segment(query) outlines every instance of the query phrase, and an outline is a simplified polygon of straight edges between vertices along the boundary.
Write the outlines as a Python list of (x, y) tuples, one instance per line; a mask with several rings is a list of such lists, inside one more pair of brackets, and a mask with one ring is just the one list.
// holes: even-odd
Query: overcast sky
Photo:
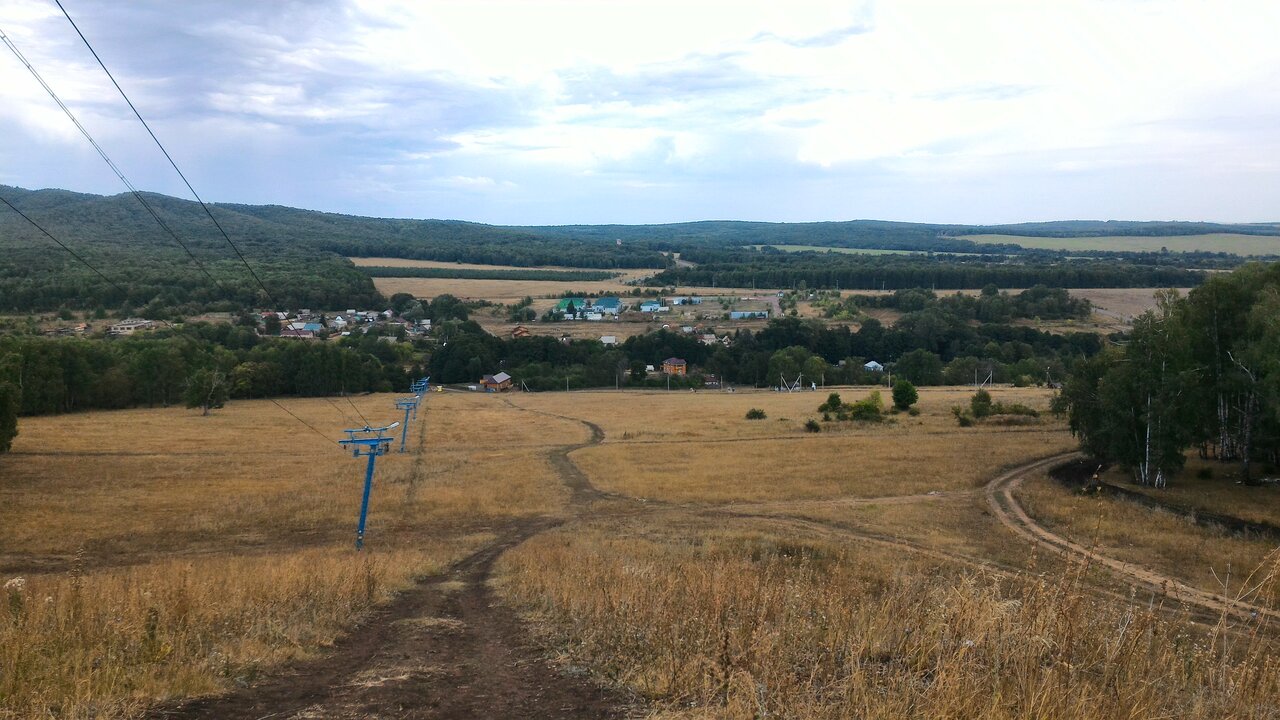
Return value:
[[(436, 2), (112, 1), (63, 0), (68, 10), (205, 199), (222, 202), (271, 203), (362, 215), (453, 218), (508, 224), (666, 222), (703, 219), (797, 221), (865, 218), (976, 223), (1063, 219), (1280, 221), (1280, 1), (1083, 0), (815, 2), (594, 1)], [(137, 186), (184, 197), (186, 192), (51, 0), (3, 0), (0, 25)], [(0, 183), (114, 194), (124, 189), (17, 60), (0, 47)]]

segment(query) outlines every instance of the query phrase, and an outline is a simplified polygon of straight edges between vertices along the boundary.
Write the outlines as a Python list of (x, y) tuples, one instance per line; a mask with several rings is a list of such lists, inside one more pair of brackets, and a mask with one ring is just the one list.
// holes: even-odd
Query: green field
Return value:
[(1225, 252), (1243, 255), (1280, 255), (1280, 237), (1275, 237), (1222, 233), (1196, 235), (1144, 237), (1132, 236), (1110, 236), (1070, 238), (1036, 237), (996, 234), (966, 235), (963, 239), (986, 244), (1015, 244), (1027, 248), (1075, 251), (1127, 251), (1131, 252), (1160, 251), (1163, 247), (1174, 252), (1189, 252), (1198, 251)]

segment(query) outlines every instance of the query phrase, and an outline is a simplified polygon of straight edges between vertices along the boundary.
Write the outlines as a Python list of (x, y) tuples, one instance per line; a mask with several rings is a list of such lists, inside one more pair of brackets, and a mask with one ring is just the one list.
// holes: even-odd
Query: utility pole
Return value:
[(385, 433), (399, 426), (398, 422), (389, 426), (377, 428), (368, 427), (344, 430), (348, 435), (348, 439), (339, 441), (340, 444), (352, 446), (353, 457), (364, 456), (368, 457), (360, 512), (355, 543), (356, 551), (362, 550), (373, 477), (377, 457), (387, 452), (393, 439)]

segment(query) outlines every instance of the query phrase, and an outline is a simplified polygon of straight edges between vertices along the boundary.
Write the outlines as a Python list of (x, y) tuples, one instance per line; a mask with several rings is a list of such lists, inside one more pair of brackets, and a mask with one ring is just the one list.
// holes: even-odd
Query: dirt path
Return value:
[[(619, 718), (628, 715), (628, 699), (597, 684), (583, 674), (570, 676), (551, 664), (531, 642), (519, 616), (495, 597), (488, 584), (496, 558), (532, 537), (563, 524), (563, 518), (540, 517), (515, 520), (490, 529), (497, 539), (440, 574), (422, 580), (336, 643), (319, 658), (285, 668), (262, 683), (223, 695), (153, 709), (147, 716), (156, 719), (261, 720), (327, 718), (357, 719), (384, 718), (460, 719), (465, 718)], [(556, 447), (549, 455), (563, 482), (572, 490), (571, 511), (581, 515), (593, 500), (604, 498), (567, 456), (574, 450), (602, 442), (604, 435), (598, 427), (586, 422), (593, 434), (586, 442)]]
[(1223, 613), (1246, 619), (1264, 616), (1274, 620), (1280, 619), (1280, 613), (1246, 602), (1210, 593), (1188, 585), (1176, 579), (1139, 566), (1102, 555), (1053, 532), (1039, 524), (1029, 516), (1013, 494), (1031, 471), (1079, 457), (1079, 453), (1068, 453), (1026, 465), (1003, 474), (988, 483), (985, 489), (986, 498), (995, 516), (1007, 527), (1019, 536), (1103, 566), (1137, 584), (1186, 604), (1215, 613)]

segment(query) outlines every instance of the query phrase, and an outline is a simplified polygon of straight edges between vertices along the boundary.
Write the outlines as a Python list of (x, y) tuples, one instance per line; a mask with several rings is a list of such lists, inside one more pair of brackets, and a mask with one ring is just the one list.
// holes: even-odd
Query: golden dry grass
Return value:
[[(204, 419), (196, 410), (160, 409), (23, 419), (15, 451), (0, 463), (0, 582), (20, 571), (26, 586), (0, 594), (0, 717), (133, 715), (156, 700), (219, 691), (291, 658), (314, 653), (397, 589), (488, 542), (494, 529), (513, 519), (550, 514), (568, 519), (562, 529), (533, 538), (500, 560), (499, 589), (533, 618), (540, 637), (570, 660), (653, 699), (655, 717), (1162, 717), (1268, 717), (1280, 703), (1270, 635), (1210, 634), (1167, 613), (1097, 592), (1126, 590), (1110, 576), (1037, 554), (991, 518), (977, 489), (1001, 469), (1071, 447), (1065, 428), (1051, 417), (1029, 426), (958, 428), (948, 408), (968, 401), (969, 388), (923, 388), (918, 418), (901, 414), (885, 425), (826, 424), (816, 436), (801, 429), (826, 393), (608, 391), (528, 394), (432, 393), (410, 443), (426, 451), (380, 459), (365, 555), (350, 550), (363, 465), (266, 402), (234, 402)], [(1260, 549), (1123, 508), (1104, 521), (1117, 534), (1142, 524), (1142, 546), (1115, 551), (1242, 566)], [(570, 454), (595, 486), (618, 493), (685, 504), (599, 502), (591, 515), (577, 516), (552, 452), (591, 439), (587, 421), (603, 428), (605, 441)], [(1072, 534), (1098, 513), (1052, 486), (1032, 484), (1023, 491), (1030, 510)], [(346, 400), (283, 400), (284, 405), (333, 439), (360, 422)], [(395, 419), (389, 394), (352, 398), (361, 413), (378, 424)], [(1044, 390), (996, 388), (995, 399), (1046, 408), (1050, 397)], [(836, 388), (850, 402), (871, 388)], [(744, 420), (751, 407), (766, 409), (767, 421)]]
[[(607, 434), (604, 445), (578, 451), (573, 458), (601, 489), (644, 498), (678, 502), (766, 501), (906, 495), (977, 487), (1004, 466), (1070, 449), (1074, 444), (1060, 423), (1050, 420), (1031, 426), (958, 428), (949, 408), (967, 401), (970, 392), (962, 388), (922, 388), (919, 417), (898, 414), (884, 424), (824, 423), (822, 434), (806, 433), (803, 421), (822, 415), (815, 408), (826, 399), (826, 393), (702, 392), (589, 393), (521, 395), (512, 400), (524, 407), (562, 414), (571, 413), (599, 424)], [(1040, 389), (996, 389), (999, 400), (1046, 407), (1050, 396)], [(866, 396), (871, 388), (830, 388), (850, 402)], [(766, 410), (767, 420), (745, 420), (746, 410), (753, 407)], [(623, 402), (628, 411), (617, 412)]]
[[(1201, 589), (1235, 598), (1251, 584), (1250, 573), (1267, 562), (1278, 549), (1274, 540), (1247, 537), (1223, 530), (1198, 526), (1192, 520), (1163, 510), (1146, 507), (1127, 500), (1080, 492), (1061, 486), (1042, 473), (1025, 482), (1018, 495), (1028, 513), (1046, 526), (1080, 544), (1094, 548), (1098, 553), (1159, 572)], [(1278, 607), (1275, 597), (1263, 598)]]
[[(576, 270), (597, 271), (600, 269), (563, 266), (534, 266), (530, 267), (502, 265), (494, 265), (395, 258), (371, 257), (352, 257), (348, 260), (358, 267), (388, 267), (458, 269), (481, 270), (547, 270), (570, 271)], [(617, 281), (639, 280), (650, 276), (658, 271), (651, 269), (615, 269), (607, 272), (617, 272)]]
[(962, 573), (931, 561), (789, 531), (782, 535), (757, 528), (726, 528), (722, 521), (663, 520), (634, 528), (617, 523), (555, 532), (535, 539), (503, 558), (502, 592), (541, 621), (551, 641), (561, 643), (573, 663), (589, 663), (602, 677), (628, 686), (654, 701), (662, 718), (1048, 718), (1265, 717), (1273, 713), (1280, 688), (1272, 640), (1255, 634), (1233, 645), (1216, 636), (1198, 640), (1157, 612), (1097, 600), (1081, 590), (1078, 570), (1011, 584), (985, 573)]
[[(433, 393), (410, 440), (425, 453), (391, 454), (379, 459), (365, 554), (351, 550), (365, 460), (356, 460), (265, 401), (234, 402), (208, 416), (178, 408), (91, 413), (23, 420), (14, 453), (0, 457), (0, 581), (22, 577), (23, 590), (0, 595), (0, 716), (129, 717), (158, 700), (211, 692), (251, 678), (261, 669), (317, 650), (390, 593), (489, 542), (488, 526), (508, 518), (558, 513), (569, 496), (541, 449), (585, 438), (581, 424), (547, 418), (537, 425), (486, 398)], [(361, 425), (346, 400), (281, 400), (288, 409), (336, 440), (341, 428)], [(379, 424), (395, 416), (390, 394), (352, 398), (360, 413)], [(508, 442), (485, 445), (496, 432)]]
[[(1258, 486), (1247, 486), (1238, 482), (1240, 467), (1238, 463), (1225, 463), (1200, 459), (1191, 453), (1185, 468), (1164, 489), (1154, 489), (1134, 484), (1132, 475), (1119, 468), (1111, 468), (1102, 477), (1106, 481), (1130, 490), (1146, 494), (1162, 502), (1188, 509), (1239, 518), (1251, 522), (1260, 522), (1280, 526), (1280, 484), (1270, 483)], [(1266, 475), (1266, 469), (1255, 465), (1252, 471), (1255, 478)], [(1200, 471), (1208, 471), (1212, 477), (1204, 478), (1196, 477)]]
[(1280, 254), (1280, 238), (1229, 233), (1208, 233), (1206, 234), (1166, 237), (1107, 236), (1070, 238), (1037, 237), (995, 234), (968, 235), (961, 238), (980, 243), (1009, 243), (1028, 248), (1087, 251), (1094, 250), (1140, 252), (1156, 252), (1165, 247), (1174, 252), (1191, 252), (1195, 251), (1222, 252), (1251, 255), (1271, 255)]

